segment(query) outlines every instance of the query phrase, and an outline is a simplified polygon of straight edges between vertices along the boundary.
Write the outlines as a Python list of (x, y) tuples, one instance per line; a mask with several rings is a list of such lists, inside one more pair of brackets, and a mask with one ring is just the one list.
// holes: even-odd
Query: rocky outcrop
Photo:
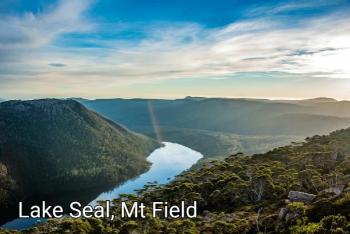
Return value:
[(282, 208), (281, 208), (278, 215), (278, 219), (283, 220), (286, 216), (288, 212), (288, 209), (284, 207)]
[(7, 176), (8, 173), (7, 168), (4, 164), (0, 163), (0, 177), (4, 177)]
[(327, 189), (323, 190), (323, 192), (328, 193), (334, 194), (334, 197), (338, 197), (343, 191), (345, 187), (345, 185), (336, 185), (338, 186), (331, 187)]
[(344, 192), (346, 192), (344, 184), (340, 184), (323, 190), (317, 194), (317, 198), (312, 202), (316, 202), (321, 201), (325, 199), (333, 199), (338, 197)]
[(284, 207), (280, 209), (278, 215), (278, 219), (286, 223), (290, 222), (291, 221), (296, 219), (302, 215), (302, 212), (298, 211), (300, 210), (295, 210), (291, 209), (288, 207)]
[(288, 195), (288, 199), (292, 202), (299, 202), (308, 203), (312, 202), (312, 201), (316, 196), (316, 195), (308, 193), (297, 191), (290, 191)]

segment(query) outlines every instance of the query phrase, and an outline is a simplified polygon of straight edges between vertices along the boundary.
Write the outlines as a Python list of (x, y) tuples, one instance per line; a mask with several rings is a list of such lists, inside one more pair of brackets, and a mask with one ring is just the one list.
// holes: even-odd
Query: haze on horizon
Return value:
[(49, 97), (124, 98), (181, 98), (187, 96), (289, 99), (302, 99), (320, 97), (330, 97), (340, 100), (350, 100), (350, 2), (343, 0), (261, 1), (257, 0), (241, 1), (161, 1), (131, 0), (127, 1), (97, 0), (58, 0), (52, 1), (32, 0), (0, 1), (0, 98), (11, 99), (27, 99)]

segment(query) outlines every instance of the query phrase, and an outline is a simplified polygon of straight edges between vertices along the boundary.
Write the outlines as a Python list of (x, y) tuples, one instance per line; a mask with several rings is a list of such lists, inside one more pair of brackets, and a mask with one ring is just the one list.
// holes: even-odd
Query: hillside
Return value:
[[(161, 130), (161, 138), (171, 142), (175, 142), (191, 148), (202, 153), (204, 157), (198, 161), (195, 167), (197, 167), (201, 164), (213, 160), (221, 160), (230, 155), (238, 153), (244, 153), (250, 155), (260, 153), (264, 153), (273, 148), (290, 144), (293, 141), (301, 141), (303, 137), (297, 136), (259, 136), (241, 135), (225, 132), (217, 132), (204, 130), (173, 128), (169, 127)], [(143, 132), (151, 137), (156, 139), (157, 137), (151, 129), (148, 132), (145, 128), (141, 131)]]
[[(265, 152), (272, 147), (281, 146), (297, 140), (301, 140), (307, 136), (318, 134), (326, 134), (336, 129), (340, 129), (350, 125), (350, 102), (326, 98), (320, 98), (304, 100), (282, 100), (210, 98), (188, 97), (184, 99), (169, 100), (143, 99), (112, 99), (80, 100), (83, 104), (101, 114), (133, 130), (153, 137), (156, 136), (154, 125), (156, 125), (157, 133), (163, 140), (177, 142), (202, 152), (205, 157), (214, 157), (241, 152), (248, 154)], [(209, 150), (208, 140), (221, 147), (212, 146)], [(244, 145), (233, 139), (244, 139)], [(228, 135), (230, 140), (226, 141)]]
[(198, 202), (198, 217), (193, 219), (165, 219), (148, 216), (144, 219), (117, 219), (113, 222), (109, 219), (72, 219), (54, 220), (28, 231), (28, 233), (80, 232), (93, 233), (223, 233), (303, 233), (307, 234), (320, 233), (350, 233), (350, 227), (349, 211), (350, 205), (350, 129), (338, 130), (326, 136), (316, 136), (306, 139), (304, 143), (277, 148), (266, 153), (251, 156), (233, 155), (220, 162), (211, 163), (197, 170), (184, 173), (174, 181), (164, 186), (154, 185), (149, 185), (136, 197), (131, 195), (115, 200), (114, 212), (120, 215), (119, 202), (126, 199), (130, 201), (141, 201), (147, 204), (153, 201), (166, 201), (170, 204), (180, 204), (180, 200), (192, 205), (193, 200)]
[[(78, 102), (71, 100), (44, 99), (29, 101), (8, 101), (0, 104), (0, 209), (12, 204), (21, 199), (37, 198), (53, 194), (113, 185), (135, 176), (148, 169), (149, 165), (145, 157), (160, 144), (146, 137), (130, 132), (111, 121), (87, 109)], [(2, 211), (0, 215), (5, 215)]]
[[(327, 133), (341, 126), (345, 127), (350, 124), (350, 102), (346, 101), (324, 102), (309, 102), (311, 101), (293, 103), (283, 103), (276, 101), (270, 101), (254, 99), (195, 98), (184, 98), (186, 99), (169, 100), (135, 99), (113, 99), (82, 101), (85, 105), (103, 115), (132, 129), (136, 129), (146, 126), (152, 126), (152, 121), (150, 115), (150, 107), (161, 129), (169, 127), (185, 128), (214, 131), (223, 132), (229, 132), (241, 135), (296, 135), (303, 136)], [(303, 126), (300, 125), (300, 118), (306, 115), (313, 118), (304, 119)], [(290, 123), (286, 127), (284, 121), (284, 115), (288, 115)], [(316, 118), (318, 126), (316, 128), (312, 123)], [(304, 125), (311, 125), (308, 129)], [(281, 130), (280, 126), (285, 126)], [(274, 128), (275, 125), (279, 127)]]
[(318, 103), (332, 103), (337, 102), (337, 100), (333, 98), (321, 97), (319, 97), (317, 98), (307, 99), (301, 100), (297, 103), (311, 104)]

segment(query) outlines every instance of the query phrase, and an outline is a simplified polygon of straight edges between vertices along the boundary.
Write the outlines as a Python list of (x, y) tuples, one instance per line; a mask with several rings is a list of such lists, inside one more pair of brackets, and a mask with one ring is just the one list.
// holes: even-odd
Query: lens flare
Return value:
[(151, 101), (146, 102), (148, 103), (148, 109), (150, 116), (152, 124), (152, 126), (156, 135), (156, 139), (160, 142), (163, 142), (159, 125), (157, 119), (154, 109), (153, 104), (152, 105)]

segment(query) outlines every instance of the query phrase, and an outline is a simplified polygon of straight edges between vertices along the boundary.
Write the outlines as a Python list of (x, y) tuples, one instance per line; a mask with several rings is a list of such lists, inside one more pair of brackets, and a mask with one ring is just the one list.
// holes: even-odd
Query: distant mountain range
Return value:
[(111, 186), (131, 178), (147, 170), (150, 164), (145, 159), (151, 151), (160, 146), (157, 142), (146, 137), (129, 131), (115, 123), (86, 108), (75, 100), (44, 99), (31, 101), (9, 101), (0, 103), (0, 209), (9, 205), (18, 200), (64, 192), (84, 190), (104, 186)]
[(169, 100), (135, 99), (114, 99), (86, 100), (82, 101), (86, 106), (132, 129), (142, 129), (143, 127), (152, 126), (152, 122), (150, 111), (151, 109), (159, 127), (173, 127), (225, 132), (246, 135), (309, 135), (326, 133), (338, 128), (341, 128), (350, 124), (350, 102), (323, 98), (298, 101), (272, 101), (249, 99), (198, 98), (184, 98), (186, 99)]
[[(329, 98), (319, 98), (303, 100), (284, 100), (250, 99), (211, 98), (197, 97), (188, 97), (184, 99), (169, 100), (149, 99), (113, 99), (79, 100), (88, 107), (118, 123), (122, 124), (128, 128), (142, 133), (168, 141), (174, 141), (198, 150), (206, 156), (215, 156), (233, 154), (239, 151), (246, 153), (264, 153), (268, 148), (263, 146), (275, 147), (287, 144), (291, 141), (300, 140), (309, 135), (322, 134), (350, 126), (350, 101), (339, 101)], [(233, 138), (238, 139), (246, 138), (245, 142), (232, 141)], [(209, 142), (219, 143), (219, 148)], [(253, 136), (253, 141), (246, 140)], [(257, 138), (260, 137), (259, 144)]]

